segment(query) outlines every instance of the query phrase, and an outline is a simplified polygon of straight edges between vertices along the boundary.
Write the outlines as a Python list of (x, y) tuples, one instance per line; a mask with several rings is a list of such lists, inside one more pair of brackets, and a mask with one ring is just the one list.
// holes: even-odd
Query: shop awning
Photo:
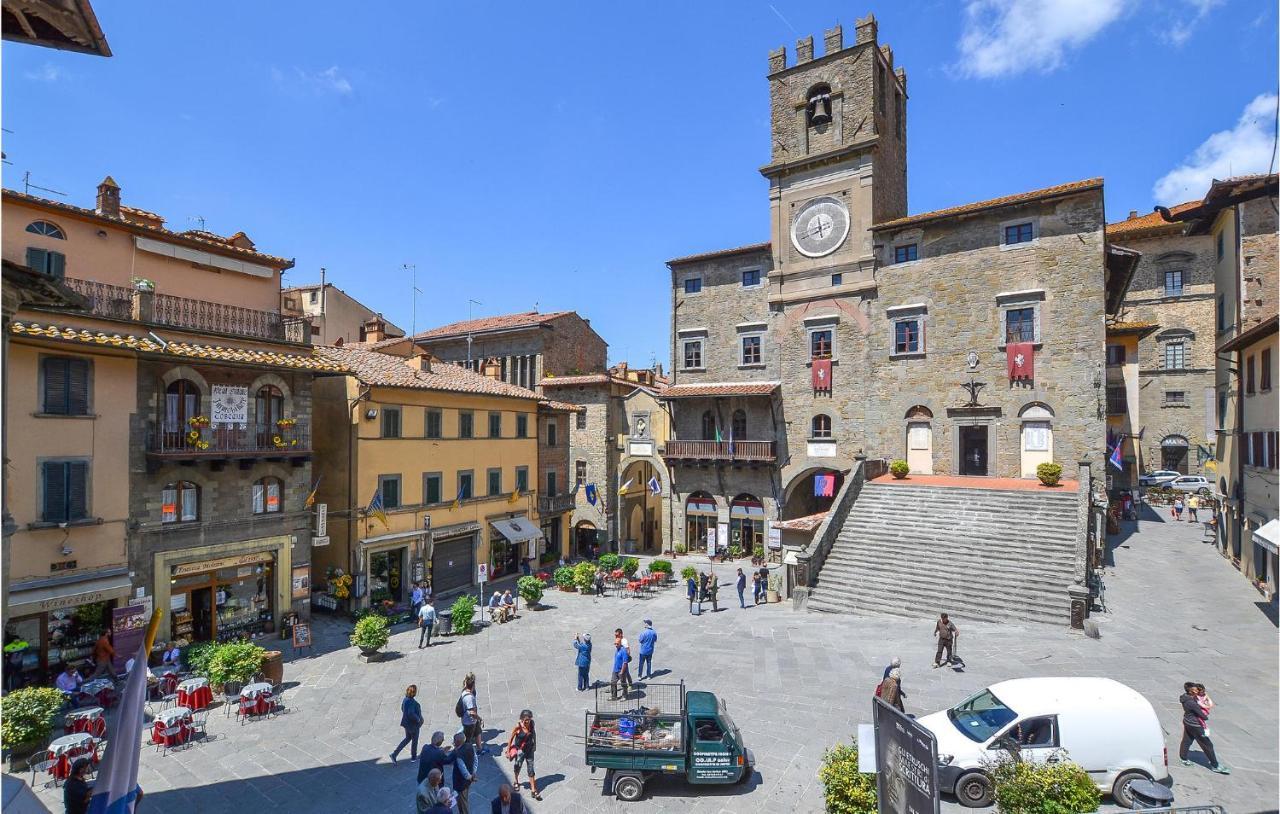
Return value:
[(1280, 544), (1280, 520), (1274, 518), (1253, 531), (1253, 542), (1257, 545), (1261, 546), (1274, 554), (1279, 553), (1278, 548), (1278, 544)]
[(542, 534), (541, 530), (526, 517), (515, 517), (507, 519), (491, 521), (491, 526), (495, 529), (505, 538), (512, 543), (520, 543), (541, 538)]
[(132, 589), (131, 581), (126, 569), (120, 572), (107, 575), (81, 575), (55, 580), (42, 580), (37, 583), (11, 586), (8, 611), (11, 617), (77, 607), (88, 603), (99, 602), (128, 596)]
[(765, 516), (764, 510), (762, 505), (759, 501), (743, 499), (744, 500), (736, 500), (730, 504), (730, 518), (746, 518), (754, 520), (763, 520)]
[(376, 545), (403, 540), (408, 541), (415, 538), (419, 538), (429, 533), (427, 530), (415, 530), (406, 532), (394, 532), (360, 539), (361, 545)]
[(702, 514), (717, 515), (717, 508), (714, 499), (703, 497), (690, 497), (686, 504), (686, 514)]
[(3, 777), (2, 807), (6, 814), (49, 814), (49, 810), (40, 800), (32, 789), (22, 779), (6, 774)]

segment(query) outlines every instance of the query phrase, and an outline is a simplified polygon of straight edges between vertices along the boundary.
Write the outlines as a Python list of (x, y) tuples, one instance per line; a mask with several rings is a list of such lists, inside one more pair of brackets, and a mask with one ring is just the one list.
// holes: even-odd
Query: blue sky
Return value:
[(668, 358), (669, 282), (665, 259), (768, 239), (766, 183), (756, 170), (768, 160), (767, 51), (785, 43), (793, 60), (795, 39), (841, 22), (850, 41), (855, 18), (871, 10), (909, 78), (909, 208), (917, 212), (1097, 175), (1105, 176), (1109, 218), (1200, 196), (1209, 177), (1265, 170), (1273, 157), (1277, 53), (1275, 4), (1250, 0), (944, 0), (871, 4), (823, 0), (618, 3), (444, 3), (352, 4), (99, 2), (96, 9), (115, 56), (104, 59), (4, 43), (3, 53), (4, 184), (21, 189), (23, 172), (77, 204), (92, 205), (94, 186), (108, 172), (122, 185), (124, 202), (163, 214), (171, 227), (247, 232), (263, 250), (297, 259), (287, 283), (312, 282), (326, 266), (330, 279), (407, 329), (412, 321), (407, 262), (418, 266), (418, 329), (466, 317), (469, 298), (480, 315), (531, 309), (581, 311), (610, 344), (610, 357), (642, 365)]

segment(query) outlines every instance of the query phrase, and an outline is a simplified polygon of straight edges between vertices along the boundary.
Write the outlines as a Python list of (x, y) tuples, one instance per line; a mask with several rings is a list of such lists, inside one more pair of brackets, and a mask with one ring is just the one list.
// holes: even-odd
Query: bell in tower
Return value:
[(825, 85), (818, 85), (809, 94), (807, 107), (808, 125), (812, 127), (831, 123), (831, 100), (829, 87)]

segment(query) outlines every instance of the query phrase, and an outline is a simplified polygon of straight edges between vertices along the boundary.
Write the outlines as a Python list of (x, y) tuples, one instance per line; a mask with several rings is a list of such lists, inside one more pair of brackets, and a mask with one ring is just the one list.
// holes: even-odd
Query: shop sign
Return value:
[(706, 540), (707, 550), (709, 554), (714, 554), (716, 551), (716, 530), (713, 526), (706, 529)]
[(873, 701), (879, 811), (883, 814), (938, 814), (940, 807), (938, 788), (937, 755), (936, 739), (932, 732), (878, 698)]
[(187, 593), (179, 593), (171, 595), (170, 600), (170, 611), (183, 611), (186, 609), (187, 601)]
[(730, 543), (729, 523), (718, 523), (717, 540), (717, 548), (727, 548)]
[(258, 552), (249, 554), (238, 555), (203, 561), (172, 566), (172, 576), (175, 577), (234, 567), (251, 566), (272, 561), (274, 555), (270, 552)]
[(305, 565), (294, 566), (292, 570), (292, 599), (305, 599), (310, 597), (310, 585), (311, 569), (309, 564)]
[(330, 541), (330, 537), (326, 535), (327, 536), (313, 536), (311, 539), (311, 543), (312, 547), (320, 547), (327, 546)]
[(413, 581), (416, 583), (424, 581), (424, 564), (422, 560), (415, 560), (413, 567)]
[(112, 609), (112, 627), (113, 639), (116, 655), (113, 659), (113, 668), (117, 673), (122, 671), (129, 657), (137, 651), (144, 640), (149, 616), (141, 605), (132, 605), (127, 607)]
[(768, 548), (776, 550), (780, 550), (782, 546), (781, 537), (781, 529), (774, 525), (773, 521), (767, 521), (768, 533)]
[(246, 425), (248, 420), (248, 387), (228, 385), (212, 384), (211, 389), (211, 411), (210, 420), (212, 425), (227, 424)]
[(316, 520), (315, 535), (323, 537), (327, 536), (327, 504), (319, 503), (316, 506)]
[(49, 598), (36, 603), (37, 611), (49, 611), (77, 607), (81, 605), (104, 601), (117, 595), (116, 591), (95, 591)]

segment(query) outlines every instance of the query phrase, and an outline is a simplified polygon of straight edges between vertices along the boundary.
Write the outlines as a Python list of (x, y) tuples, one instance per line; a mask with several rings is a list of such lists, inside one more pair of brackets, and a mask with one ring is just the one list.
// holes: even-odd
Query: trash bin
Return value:
[(436, 635), (444, 636), (452, 634), (452, 614), (451, 610), (438, 612), (438, 623), (439, 629)]
[(1136, 810), (1165, 808), (1172, 805), (1174, 798), (1173, 792), (1164, 786), (1149, 780), (1140, 780), (1132, 783), (1129, 787), (1130, 795), (1133, 803), (1132, 808)]
[(282, 683), (283, 679), (283, 655), (281, 651), (267, 651), (265, 655), (262, 670), (264, 676), (267, 681), (274, 685), (278, 685)]

